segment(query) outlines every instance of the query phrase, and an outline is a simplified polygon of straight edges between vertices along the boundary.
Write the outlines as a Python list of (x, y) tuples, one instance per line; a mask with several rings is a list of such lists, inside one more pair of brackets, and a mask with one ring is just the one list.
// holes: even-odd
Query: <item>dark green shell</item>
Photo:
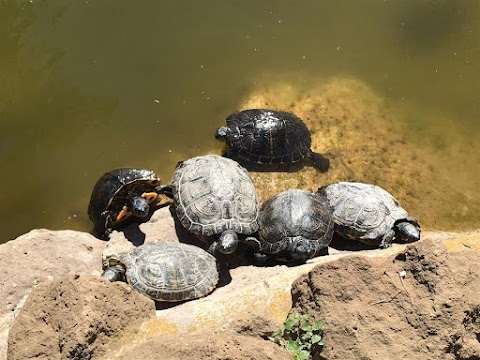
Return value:
[(311, 136), (307, 127), (303, 121), (295, 115), (287, 112), (262, 109), (251, 109), (229, 115), (226, 119), (226, 123), (229, 130), (228, 142), (234, 152), (238, 154), (239, 158), (250, 162), (261, 163), (270, 163), (275, 164), (296, 162), (301, 160), (311, 153)]
[(131, 168), (121, 168), (109, 172), (103, 175), (97, 182), (93, 190), (88, 208), (88, 213), (89, 217), (94, 224), (94, 235), (100, 238), (103, 238), (108, 235), (108, 231), (116, 225), (115, 220), (125, 204), (128, 193), (132, 193), (140, 195), (146, 192), (155, 192), (160, 183), (160, 178), (153, 172), (148, 170)]
[(295, 255), (298, 259), (306, 260), (310, 257), (319, 255), (320, 251), (328, 246), (332, 239), (334, 230), (333, 211), (328, 201), (324, 196), (308, 191), (296, 189), (289, 189), (266, 201), (261, 207), (259, 219), (259, 234), (261, 251), (267, 254), (276, 254), (276, 257)]

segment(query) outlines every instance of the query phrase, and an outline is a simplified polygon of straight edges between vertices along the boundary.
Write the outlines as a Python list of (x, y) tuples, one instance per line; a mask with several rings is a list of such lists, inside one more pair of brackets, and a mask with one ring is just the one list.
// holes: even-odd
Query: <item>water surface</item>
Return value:
[[(90, 193), (97, 178), (105, 172), (124, 165), (153, 169), (168, 182), (177, 161), (196, 155), (219, 151), (222, 145), (215, 141), (213, 133), (228, 114), (239, 109), (252, 94), (256, 95), (280, 82), (296, 89), (296, 94), (311, 90), (332, 78), (346, 76), (358, 79), (385, 101), (385, 110), (405, 126), (404, 139), (410, 144), (432, 144), (433, 148), (452, 159), (444, 178), (455, 180), (449, 188), (467, 202), (465, 215), (426, 222), (429, 229), (457, 227), (469, 229), (478, 227), (478, 194), (480, 158), (477, 136), (480, 126), (480, 58), (478, 42), (480, 35), (480, 9), (477, 1), (415, 0), (391, 1), (308, 0), (242, 1), (144, 1), (137, 3), (123, 0), (83, 1), (7, 1), (0, 2), (0, 181), (1, 220), (0, 242), (4, 242), (34, 228), (90, 230), (90, 224), (86, 214)], [(417, 194), (418, 202), (429, 202), (429, 194)]]

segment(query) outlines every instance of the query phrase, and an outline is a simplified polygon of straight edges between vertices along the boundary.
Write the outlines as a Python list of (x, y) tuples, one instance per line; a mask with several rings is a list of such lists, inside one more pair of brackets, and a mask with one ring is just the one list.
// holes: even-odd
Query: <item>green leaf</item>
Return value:
[(298, 343), (292, 340), (289, 340), (285, 347), (288, 351), (292, 353), (296, 352), (300, 350), (300, 347)]
[(316, 334), (311, 337), (311, 343), (314, 344), (318, 344), (322, 341), (322, 337), (318, 335), (317, 336)]
[(318, 342), (317, 345), (322, 346), (326, 345), (325, 344), (325, 342), (323, 338), (322, 337), (321, 341)]
[(307, 333), (304, 333), (301, 337), (302, 340), (306, 341), (310, 340), (311, 337), (316, 335), (312, 335), (312, 333), (310, 332), (305, 332)]
[(290, 330), (294, 327), (295, 323), (294, 320), (288, 319), (287, 319), (284, 324), (285, 328), (285, 329)]
[(320, 321), (314, 321), (313, 326), (312, 324), (312, 329), (315, 331), (322, 331), (324, 330), (324, 326), (322, 322)]
[(310, 357), (310, 352), (305, 350), (303, 350), (296, 354), (297, 355), (293, 358), (296, 360), (308, 360)]
[(311, 330), (312, 326), (309, 323), (305, 322), (306, 323), (302, 323), (300, 327), (301, 329), (302, 330), (306, 332)]

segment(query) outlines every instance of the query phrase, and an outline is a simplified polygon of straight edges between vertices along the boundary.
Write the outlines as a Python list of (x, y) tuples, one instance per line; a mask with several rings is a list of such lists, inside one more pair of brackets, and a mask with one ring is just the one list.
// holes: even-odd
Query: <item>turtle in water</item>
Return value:
[(313, 192), (296, 189), (289, 189), (266, 201), (261, 208), (259, 218), (259, 238), (256, 242), (249, 239), (248, 243), (254, 247), (255, 251), (277, 259), (295, 262), (304, 262), (310, 258), (320, 255), (321, 251), (327, 248), (332, 239), (334, 230), (333, 210), (325, 197)]
[(158, 301), (173, 302), (187, 300), (202, 297), (210, 293), (216, 286), (219, 276), (215, 257), (198, 247), (191, 245), (174, 242), (160, 242), (156, 243), (149, 243), (139, 246), (133, 250), (120, 256), (110, 256), (103, 261), (103, 277), (110, 281), (126, 281), (138, 292)]
[(306, 158), (310, 159), (316, 168), (323, 172), (327, 171), (329, 166), (329, 160), (323, 156), (311, 150), (311, 134), (304, 122), (294, 114), (287, 112), (264, 109), (250, 109), (229, 115), (226, 119), (226, 125), (217, 129), (216, 138), (227, 143), (231, 149), (224, 154), (226, 156), (254, 163), (277, 164), (294, 163)]
[(255, 233), (258, 229), (258, 220), (259, 207), (256, 191), (252, 180), (247, 171), (235, 161), (227, 158), (215, 155), (206, 155), (192, 158), (183, 162), (178, 163), (173, 176), (172, 187), (176, 213), (180, 221), (185, 228), (210, 244), (209, 252), (213, 254), (217, 251), (224, 254), (230, 254), (236, 250), (238, 242), (238, 234), (249, 235)]
[(156, 206), (161, 199), (158, 195), (166, 192), (170, 189), (169, 185), (160, 185), (160, 178), (153, 172), (148, 170), (132, 168), (121, 168), (109, 172), (100, 177), (96, 183), (92, 192), (88, 209), (88, 213), (89, 217), (94, 224), (93, 234), (100, 239), (108, 238), (111, 230), (124, 220), (130, 216), (135, 216), (139, 218), (144, 218), (149, 214), (150, 206)]
[(357, 182), (339, 182), (318, 188), (318, 192), (326, 196), (333, 208), (333, 213), (335, 224), (335, 231), (340, 235), (346, 238), (357, 240), (365, 244), (378, 246), (382, 248), (390, 247), (394, 238), (401, 242), (413, 242), (420, 239), (420, 225), (416, 219), (408, 216), (407, 212), (391, 194), (379, 186)]

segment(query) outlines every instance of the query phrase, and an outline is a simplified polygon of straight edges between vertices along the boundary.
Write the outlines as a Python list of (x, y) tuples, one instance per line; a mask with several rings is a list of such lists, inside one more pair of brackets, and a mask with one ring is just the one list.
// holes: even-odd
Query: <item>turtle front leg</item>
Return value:
[(164, 195), (172, 199), (174, 198), (173, 193), (173, 189), (171, 184), (168, 184), (164, 185), (160, 185), (156, 187), (156, 193)]
[(393, 229), (392, 229), (389, 231), (383, 236), (382, 240), (379, 245), (380, 248), (385, 249), (391, 247), (393, 239), (395, 235), (395, 233)]
[(218, 253), (218, 249), (219, 245), (218, 241), (215, 241), (211, 243), (207, 251), (212, 255), (214, 256)]

